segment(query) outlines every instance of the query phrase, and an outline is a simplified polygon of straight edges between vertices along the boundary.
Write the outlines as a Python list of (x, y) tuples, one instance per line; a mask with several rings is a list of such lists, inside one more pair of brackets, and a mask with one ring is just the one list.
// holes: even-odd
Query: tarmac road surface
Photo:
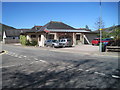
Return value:
[(118, 88), (120, 78), (120, 74), (118, 68), (118, 58), (116, 57), (102, 56), (88, 55), (76, 53), (60, 52), (53, 51), (49, 50), (45, 50), (36, 48), (28, 48), (20, 46), (4, 45), (2, 49), (8, 51), (4, 54), (2, 54), (2, 64), (0, 67), (1, 70), (2, 68), (2, 88), (29, 88)]

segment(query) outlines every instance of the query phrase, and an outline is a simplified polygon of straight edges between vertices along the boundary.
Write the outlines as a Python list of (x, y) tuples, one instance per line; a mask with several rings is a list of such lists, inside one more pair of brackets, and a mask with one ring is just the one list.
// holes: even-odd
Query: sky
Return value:
[[(75, 28), (85, 28), (85, 27), (87, 24), (89, 28), (93, 30), (95, 29), (95, 23), (100, 15), (100, 3), (98, 2), (2, 2), (2, 23), (19, 29), (20, 28), (31, 28), (35, 25), (39, 25), (42, 26), (51, 21), (59, 21), (71, 26)], [(102, 2), (101, 6), (103, 7), (101, 8), (102, 14), (102, 18), (105, 24), (105, 27), (108, 27), (119, 24), (118, 23), (118, 3), (116, 2)]]

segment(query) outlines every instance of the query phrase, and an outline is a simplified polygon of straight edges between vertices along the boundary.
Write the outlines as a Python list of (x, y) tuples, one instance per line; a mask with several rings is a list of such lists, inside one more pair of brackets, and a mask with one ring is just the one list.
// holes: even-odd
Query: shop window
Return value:
[(76, 40), (80, 40), (80, 35), (76, 35)]
[(36, 35), (31, 35), (31, 38), (36, 38)]

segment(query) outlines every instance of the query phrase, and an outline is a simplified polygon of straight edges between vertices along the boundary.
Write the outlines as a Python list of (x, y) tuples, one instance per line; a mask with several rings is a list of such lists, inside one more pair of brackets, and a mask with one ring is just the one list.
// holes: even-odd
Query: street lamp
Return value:
[(100, 33), (100, 42), (99, 47), (99, 51), (102, 52), (102, 11), (101, 4), (101, 0), (100, 1), (100, 29), (99, 27)]

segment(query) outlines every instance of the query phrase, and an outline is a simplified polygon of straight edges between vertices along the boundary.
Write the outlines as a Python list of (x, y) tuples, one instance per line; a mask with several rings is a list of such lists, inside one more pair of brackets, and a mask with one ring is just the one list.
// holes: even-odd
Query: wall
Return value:
[(20, 40), (18, 39), (4, 39), (4, 43), (6, 44), (15, 43), (20, 43)]
[[(35, 33), (30, 33), (26, 36), (27, 38), (27, 40), (32, 41), (33, 40), (38, 41), (38, 37), (40, 35)], [(36, 35), (36, 37), (35, 38), (31, 38), (31, 35)]]
[[(97, 34), (93, 34), (89, 33), (90, 34), (85, 34), (90, 43), (91, 43), (92, 40), (97, 37)], [(84, 41), (85, 45), (87, 42), (85, 39)]]

